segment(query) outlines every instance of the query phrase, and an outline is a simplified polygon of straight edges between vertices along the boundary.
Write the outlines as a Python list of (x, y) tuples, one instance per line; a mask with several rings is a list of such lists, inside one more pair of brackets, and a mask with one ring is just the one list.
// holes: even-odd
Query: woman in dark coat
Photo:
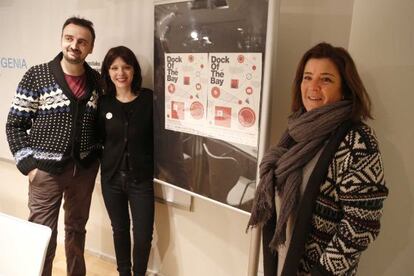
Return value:
[(104, 148), (101, 163), (101, 177), (103, 198), (111, 221), (118, 271), (121, 276), (131, 276), (131, 245), (129, 208), (131, 212), (133, 228), (133, 276), (145, 276), (150, 251), (153, 232), (154, 213), (153, 164), (153, 95), (151, 90), (141, 88), (142, 79), (140, 66), (133, 52), (124, 46), (119, 46), (109, 50), (104, 59), (101, 72), (104, 83), (104, 94), (99, 103), (99, 125)]

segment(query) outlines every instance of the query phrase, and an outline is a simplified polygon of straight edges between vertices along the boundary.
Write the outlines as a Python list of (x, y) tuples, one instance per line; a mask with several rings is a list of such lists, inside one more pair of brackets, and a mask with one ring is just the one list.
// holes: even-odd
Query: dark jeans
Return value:
[(129, 207), (131, 212), (133, 225), (133, 268), (134, 276), (144, 276), (147, 269), (147, 265), (149, 257), (153, 232), (154, 214), (154, 195), (153, 180), (148, 180), (140, 182), (130, 176), (125, 172), (117, 172), (110, 180), (102, 184), (102, 191), (105, 204), (111, 221), (117, 264), (117, 268), (121, 276), (127, 276), (131, 275), (131, 247)]
[(86, 272), (85, 262), (83, 254), (84, 253), (85, 237), (86, 232), (85, 227), (88, 219), (92, 194), (99, 165), (98, 160), (88, 169), (74, 168), (73, 163), (68, 165), (62, 174), (56, 175), (52, 175), (44, 171), (38, 170), (34, 178), (29, 186), (29, 200), (28, 204), (30, 210), (29, 221), (36, 223), (45, 225), (51, 228), (52, 234), (46, 254), (42, 275), (49, 276), (52, 274), (52, 266), (56, 248), (57, 228), (58, 217), (63, 196), (64, 200), (63, 208), (65, 212), (64, 220), (65, 226), (65, 249), (67, 264), (67, 275), (72, 276), (84, 276)]

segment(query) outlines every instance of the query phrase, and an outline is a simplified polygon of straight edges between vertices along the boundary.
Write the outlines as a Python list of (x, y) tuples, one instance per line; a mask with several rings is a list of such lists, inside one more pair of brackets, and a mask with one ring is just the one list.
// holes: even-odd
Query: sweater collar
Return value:
[[(76, 101), (77, 100), (70, 89), (65, 79), (64, 73), (62, 67), (60, 63), (63, 57), (63, 53), (61, 51), (53, 60), (49, 62), (50, 67), (53, 75), (57, 83), (60, 87), (65, 95), (72, 101)], [(85, 95), (79, 100), (89, 99), (93, 90), (97, 88), (97, 83), (94, 77), (94, 70), (88, 65), (85, 60), (84, 65), (86, 77), (86, 88)]]

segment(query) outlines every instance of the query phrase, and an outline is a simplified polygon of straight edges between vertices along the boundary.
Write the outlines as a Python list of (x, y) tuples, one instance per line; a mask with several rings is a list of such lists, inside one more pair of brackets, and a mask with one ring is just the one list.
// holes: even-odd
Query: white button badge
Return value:
[(114, 115), (110, 112), (108, 112), (107, 114), (106, 112), (106, 117), (107, 119), (111, 119), (113, 116)]

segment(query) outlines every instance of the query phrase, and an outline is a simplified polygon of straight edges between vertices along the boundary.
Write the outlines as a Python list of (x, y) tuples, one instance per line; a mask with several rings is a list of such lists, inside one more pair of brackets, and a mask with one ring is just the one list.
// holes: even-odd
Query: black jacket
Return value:
[(103, 183), (108, 182), (117, 170), (119, 166), (125, 150), (129, 153), (129, 159), (132, 172), (139, 180), (145, 180), (152, 179), (154, 174), (153, 139), (153, 92), (148, 89), (141, 89), (140, 93), (136, 101), (136, 107), (130, 117), (129, 124), (120, 102), (112, 95), (106, 95), (102, 96), (99, 102), (99, 113), (98, 118), (100, 134), (103, 146), (103, 150), (101, 160), (101, 179)]

